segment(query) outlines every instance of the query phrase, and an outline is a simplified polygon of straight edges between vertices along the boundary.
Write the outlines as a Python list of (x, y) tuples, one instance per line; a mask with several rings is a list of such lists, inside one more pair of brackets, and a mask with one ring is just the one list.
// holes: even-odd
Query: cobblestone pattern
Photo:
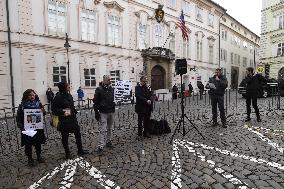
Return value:
[[(84, 147), (92, 153), (86, 156), (84, 160), (97, 169), (110, 180), (122, 188), (173, 188), (172, 181), (173, 170), (172, 163), (174, 154), (173, 147), (169, 142), (172, 134), (153, 136), (149, 139), (137, 138), (137, 117), (134, 111), (134, 106), (120, 106), (116, 113), (113, 141), (114, 149), (106, 149), (104, 156), (98, 157), (95, 151), (97, 132), (97, 123), (94, 118), (92, 110), (81, 110), (78, 116), (82, 131)], [(257, 123), (254, 118), (250, 124), (244, 124), (245, 103), (244, 99), (236, 98), (231, 93), (230, 102), (227, 97), (228, 128), (216, 127), (210, 127), (211, 109), (208, 99), (199, 100), (191, 98), (186, 98), (186, 113), (205, 137), (205, 141), (189, 124), (185, 125), (186, 134), (184, 137), (180, 131), (173, 138), (205, 145), (260, 159), (270, 162), (274, 162), (284, 166), (283, 150), (281, 153), (281, 146), (283, 149), (284, 124), (282, 110), (276, 110), (276, 98), (258, 99), (263, 122)], [(231, 182), (220, 173), (220, 169), (232, 175), (250, 188), (284, 188), (284, 170), (280, 168), (257, 163), (243, 158), (230, 156), (214, 150), (206, 149), (201, 146), (194, 146), (195, 154), (182, 146), (178, 146), (179, 153), (181, 188), (237, 188), (238, 185)], [(7, 128), (6, 133), (0, 130), (2, 150), (10, 153), (3, 153), (0, 157), (0, 188), (27, 188), (65, 161), (63, 148), (57, 131), (47, 125), (48, 141), (43, 147), (43, 154), (47, 162), (31, 168), (27, 167), (27, 160), (23, 153), (23, 149), (18, 147), (18, 138), (19, 130), (15, 130), (14, 119), (9, 120), (2, 120), (1, 127)], [(167, 119), (173, 131), (180, 115), (180, 101), (176, 100), (172, 102), (157, 102), (152, 117), (158, 120), (162, 118)], [(77, 165), (71, 188), (104, 188), (97, 180)], [(62, 186), (62, 182), (66, 175), (66, 168), (50, 179), (44, 180), (39, 188), (58, 188)], [(74, 159), (77, 151), (73, 135), (70, 139), (70, 144)], [(216, 164), (214, 168), (207, 162), (198, 157), (204, 156)], [(255, 132), (261, 133), (264, 138), (260, 138)], [(280, 108), (284, 105), (282, 98)], [(275, 142), (278, 146), (269, 145)]]

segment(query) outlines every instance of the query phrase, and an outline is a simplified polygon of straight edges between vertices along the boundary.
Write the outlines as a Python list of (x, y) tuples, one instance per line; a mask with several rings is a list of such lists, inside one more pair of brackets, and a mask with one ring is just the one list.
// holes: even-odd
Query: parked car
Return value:
[[(278, 93), (278, 81), (274, 79), (267, 79), (263, 77), (262, 78), (261, 85), (258, 92), (258, 97), (261, 97), (265, 98), (269, 96), (277, 95)], [(243, 79), (238, 88), (238, 93), (242, 95), (245, 99), (246, 95), (246, 84), (244, 79)]]

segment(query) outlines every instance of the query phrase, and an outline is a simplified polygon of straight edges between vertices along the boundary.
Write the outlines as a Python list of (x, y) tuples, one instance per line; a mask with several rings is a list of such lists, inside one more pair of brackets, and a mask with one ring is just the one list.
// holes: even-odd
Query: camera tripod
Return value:
[(199, 134), (199, 136), (200, 134), (205, 141), (205, 137), (202, 134), (197, 128), (192, 121), (193, 120), (190, 120), (187, 116), (184, 111), (185, 107), (184, 106), (184, 90), (185, 86), (182, 86), (183, 85), (182, 80), (182, 74), (180, 74), (181, 80), (181, 116), (180, 117), (176, 127), (171, 138), (170, 143), (172, 143), (174, 137), (176, 133), (176, 132), (180, 132), (181, 126), (182, 128), (182, 135), (184, 136), (190, 131), (186, 132), (185, 129), (185, 118), (187, 119), (190, 124), (190, 126), (192, 126)]

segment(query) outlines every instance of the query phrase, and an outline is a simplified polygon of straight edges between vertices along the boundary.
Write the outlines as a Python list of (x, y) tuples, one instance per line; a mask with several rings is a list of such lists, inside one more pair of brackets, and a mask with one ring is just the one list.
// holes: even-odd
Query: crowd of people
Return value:
[[(61, 140), (65, 153), (66, 160), (72, 158), (69, 147), (68, 140), (70, 133), (75, 134), (76, 144), (78, 149), (77, 154), (80, 156), (90, 153), (83, 149), (79, 124), (76, 117), (77, 112), (75, 108), (73, 98), (70, 92), (70, 85), (66, 82), (60, 82), (58, 85), (59, 93), (58, 91), (55, 96), (49, 87), (46, 93), (51, 109), (52, 115), (58, 116), (59, 122), (57, 129), (61, 135)], [(112, 129), (114, 121), (115, 106), (114, 97), (114, 89), (111, 84), (111, 80), (109, 75), (104, 75), (103, 80), (96, 89), (93, 100), (93, 106), (95, 113), (95, 118), (99, 123), (99, 133), (96, 151), (99, 156), (103, 155), (105, 148), (112, 148)], [(36, 134), (32, 136), (25, 134), (25, 109), (35, 109), (40, 110), (44, 116), (46, 112), (35, 91), (31, 89), (27, 89), (23, 94), (22, 100), (17, 112), (17, 124), (21, 132), (21, 143), (25, 148), (25, 153), (28, 159), (28, 165), (34, 166), (34, 161), (32, 157), (32, 146), (35, 147), (38, 163), (46, 162), (41, 155), (41, 145), (46, 142), (45, 134), (43, 129), (35, 129)], [(153, 109), (153, 102), (155, 99), (153, 92), (147, 82), (147, 76), (141, 76), (140, 81), (135, 88), (135, 96), (136, 98), (135, 111), (138, 115), (138, 137), (150, 138), (149, 129), (152, 126), (150, 120)], [(217, 107), (219, 108), (222, 127), (226, 128), (227, 126), (224, 108), (224, 98), (225, 90), (228, 86), (228, 82), (226, 78), (222, 73), (220, 68), (217, 68), (214, 76), (210, 78), (205, 88), (209, 89), (209, 94), (211, 98), (213, 127), (217, 126)], [(247, 115), (246, 121), (250, 121), (251, 107), (251, 103), (255, 110), (258, 122), (261, 122), (259, 111), (257, 105), (257, 92), (259, 84), (260, 76), (254, 73), (253, 68), (249, 67), (247, 70), (247, 75), (245, 79), (247, 93), (246, 97)], [(178, 88), (176, 84), (172, 87), (173, 99), (177, 99)], [(197, 85), (200, 91), (200, 99), (204, 91), (204, 86), (201, 81)], [(77, 92), (79, 100), (83, 100), (84, 92), (80, 87)], [(189, 87), (190, 95), (192, 94), (193, 88), (190, 82)], [(186, 87), (184, 83), (182, 87)]]

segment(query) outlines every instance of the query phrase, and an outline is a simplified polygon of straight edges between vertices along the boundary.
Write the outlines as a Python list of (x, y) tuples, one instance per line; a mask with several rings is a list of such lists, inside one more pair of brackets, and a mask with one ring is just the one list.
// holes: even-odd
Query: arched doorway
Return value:
[(154, 66), (152, 70), (151, 71), (151, 86), (152, 90), (163, 89), (165, 88), (164, 83), (165, 74), (165, 70), (160, 66)]
[(279, 70), (278, 75), (278, 80), (284, 80), (284, 67), (283, 67)]
[(239, 71), (237, 67), (232, 67), (231, 70), (231, 88), (233, 89), (237, 89), (238, 87), (238, 79)]

